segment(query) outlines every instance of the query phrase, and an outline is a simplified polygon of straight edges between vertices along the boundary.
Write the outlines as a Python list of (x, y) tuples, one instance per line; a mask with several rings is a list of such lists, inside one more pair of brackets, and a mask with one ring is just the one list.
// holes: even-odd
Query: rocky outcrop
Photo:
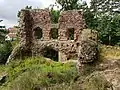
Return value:
[(83, 85), (82, 84), (83, 88), (82, 86), (83, 89), (84, 90), (113, 90), (112, 83), (106, 80), (107, 79), (103, 76), (105, 75), (102, 75), (102, 74), (98, 72), (95, 72), (85, 78)]
[(101, 74), (105, 77), (107, 81), (108, 81), (112, 84), (113, 90), (120, 90), (120, 60), (107, 60), (103, 62), (102, 62), (97, 65), (96, 66), (96, 71), (99, 71), (100, 73)]
[[(83, 71), (87, 73), (87, 78), (85, 74), (82, 76), (85, 76), (83, 83), (81, 84), (83, 89), (84, 90), (120, 90), (120, 60), (107, 60), (100, 62), (96, 63), (96, 65), (94, 64), (91, 65), (90, 68), (88, 64), (86, 67), (87, 68), (89, 67), (89, 69), (83, 69), (85, 70)], [(94, 71), (92, 72), (89, 72), (89, 70), (92, 71), (94, 68)]]
[(87, 41), (82, 41), (80, 46), (79, 47), (78, 60), (79, 63), (84, 64), (90, 63), (96, 60), (97, 60), (97, 51), (98, 53), (97, 47), (97, 43), (95, 41), (89, 40), (85, 40)]
[(94, 65), (96, 62), (97, 60), (98, 62), (98, 47), (97, 36), (97, 32), (95, 31), (93, 31), (89, 29), (85, 29), (82, 31), (81, 38), (81, 43), (79, 47), (78, 48), (78, 53), (77, 64), (77, 68), (79, 72), (85, 74), (86, 72), (86, 70), (91, 71), (91, 72), (94, 71)]

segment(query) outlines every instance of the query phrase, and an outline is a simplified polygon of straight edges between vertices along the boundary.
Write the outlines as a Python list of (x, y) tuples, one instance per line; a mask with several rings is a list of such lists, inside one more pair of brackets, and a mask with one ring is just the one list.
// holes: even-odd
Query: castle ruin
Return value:
[(61, 12), (59, 19), (57, 24), (52, 24), (51, 22), (51, 18), (50, 11), (47, 9), (24, 9), (22, 10), (21, 11), (19, 23), (20, 25), (20, 36), (21, 40), (19, 46), (15, 48), (9, 58), (10, 59), (26, 56), (44, 56), (50, 58), (51, 58), (51, 56), (47, 55), (48, 54), (52, 54), (52, 57), (53, 57), (57, 57), (59, 62), (60, 61), (62, 62), (71, 59), (76, 59), (78, 55), (78, 48), (81, 44), (81, 41), (82, 37), (81, 37), (83, 29), (87, 28), (85, 22), (83, 18), (82, 11), (78, 10), (73, 10), (65, 11)]

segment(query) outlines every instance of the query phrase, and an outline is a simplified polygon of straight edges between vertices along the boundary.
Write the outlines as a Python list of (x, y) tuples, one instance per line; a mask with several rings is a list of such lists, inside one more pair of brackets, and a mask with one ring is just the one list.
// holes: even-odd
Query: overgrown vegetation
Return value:
[(70, 63), (64, 63), (66, 64), (56, 62), (47, 60), (45, 58), (41, 57), (31, 57), (33, 58), (28, 58), (22, 61), (17, 60), (12, 62), (8, 65), (4, 67), (1, 69), (3, 73), (7, 73), (7, 77), (5, 82), (0, 88), (0, 90), (37, 90), (34, 88), (46, 88), (51, 87), (57, 84), (68, 84), (76, 78), (77, 74), (75, 63), (68, 62)]
[(1, 29), (0, 30), (0, 64), (5, 64), (7, 60), (7, 59), (9, 56), (12, 50), (12, 46), (10, 41), (5, 41), (5, 37), (8, 32), (5, 28), (5, 30)]
[(58, 10), (51, 9), (51, 19), (52, 23), (58, 23), (58, 20), (60, 15), (60, 11)]
[(7, 59), (11, 53), (12, 49), (12, 46), (10, 42), (9, 41), (5, 41), (5, 42), (0, 44), (0, 64), (5, 64), (7, 60)]

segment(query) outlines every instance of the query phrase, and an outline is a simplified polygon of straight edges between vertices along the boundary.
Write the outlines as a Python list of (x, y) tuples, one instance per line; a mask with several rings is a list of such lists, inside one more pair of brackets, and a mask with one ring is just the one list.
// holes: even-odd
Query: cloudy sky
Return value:
[[(3, 22), (0, 22), (0, 25), (4, 25), (8, 27), (6, 28), (11, 27), (15, 25), (17, 25), (17, 12), (21, 9), (28, 5), (29, 6), (33, 6), (33, 8), (47, 8), (50, 4), (54, 4), (55, 0), (0, 0), (0, 20), (3, 20)], [(87, 0), (88, 3), (90, 0)]]

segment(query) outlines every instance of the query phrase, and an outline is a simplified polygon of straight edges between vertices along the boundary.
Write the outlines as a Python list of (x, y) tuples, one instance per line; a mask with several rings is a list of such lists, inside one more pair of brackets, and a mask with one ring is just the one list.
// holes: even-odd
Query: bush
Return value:
[(0, 64), (5, 64), (7, 60), (7, 59), (11, 53), (12, 49), (12, 46), (10, 42), (8, 41), (5, 42), (1, 44), (0, 45)]

